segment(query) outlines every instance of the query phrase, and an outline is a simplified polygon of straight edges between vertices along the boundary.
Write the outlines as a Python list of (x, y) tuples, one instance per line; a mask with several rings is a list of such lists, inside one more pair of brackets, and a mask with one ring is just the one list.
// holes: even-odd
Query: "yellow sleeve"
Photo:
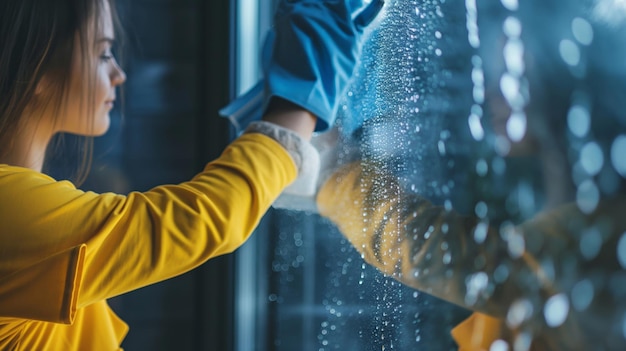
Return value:
[[(532, 345), (559, 345), (555, 349), (578, 350), (588, 336), (580, 326), (587, 316), (605, 312), (620, 302), (619, 298), (604, 291), (595, 292), (602, 298), (582, 312), (571, 309), (559, 327), (547, 327), (543, 312), (546, 300), (558, 293), (569, 293), (573, 284), (580, 280), (595, 277), (599, 273), (621, 275), (623, 271), (615, 253), (618, 242), (626, 231), (626, 199), (622, 197), (602, 200), (592, 214), (583, 214), (575, 204), (566, 204), (545, 212), (517, 226), (495, 228), (472, 217), (463, 216), (436, 206), (417, 194), (403, 192), (396, 179), (376, 165), (364, 161), (349, 164), (338, 170), (327, 180), (318, 193), (317, 203), (320, 213), (331, 220), (367, 262), (384, 273), (411, 287), (477, 312), (454, 332), (457, 339), (469, 350), (478, 350), (493, 341), (496, 336), (507, 337), (528, 327), (535, 332)], [(580, 237), (593, 226), (602, 230), (604, 244), (593, 259), (582, 257)], [(516, 326), (503, 325), (513, 304), (521, 301), (532, 304), (530, 309), (524, 305), (517, 305)], [(520, 318), (520, 311), (532, 314)], [(608, 317), (606, 328), (612, 326)]]
[(452, 329), (451, 334), (453, 338), (459, 347), (459, 351), (487, 351), (491, 349), (491, 344), (499, 338), (503, 321), (480, 313), (474, 313), (458, 325)]
[[(330, 219), (361, 254), (367, 262), (386, 274), (407, 285), (463, 307), (495, 316), (505, 316), (511, 303), (534, 288), (541, 289), (547, 294), (549, 289), (538, 273), (539, 266), (529, 254), (523, 253), (518, 257), (512, 258), (506, 241), (502, 240), (497, 230), (473, 217), (467, 217), (434, 205), (419, 195), (403, 192), (395, 178), (368, 162), (357, 162), (347, 165), (333, 174), (320, 190), (317, 200), (319, 213)], [(499, 267), (505, 268), (507, 274), (526, 277), (522, 280), (504, 278), (499, 282), (493, 280)]]
[(59, 182), (39, 173), (15, 167), (0, 166), (0, 316), (41, 320), (53, 322), (71, 323), (76, 309), (184, 273), (213, 257), (231, 252), (243, 244), (282, 189), (297, 177), (296, 165), (284, 148), (274, 140), (261, 134), (250, 133), (243, 135), (231, 144), (218, 159), (208, 164), (204, 170), (190, 181), (182, 184), (161, 186), (143, 193), (136, 192), (125, 196), (113, 194), (97, 194), (78, 190), (69, 182)]

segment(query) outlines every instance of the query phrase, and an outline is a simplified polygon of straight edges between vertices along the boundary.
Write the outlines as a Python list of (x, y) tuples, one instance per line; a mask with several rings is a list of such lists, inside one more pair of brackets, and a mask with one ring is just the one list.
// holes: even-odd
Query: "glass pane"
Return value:
[(268, 242), (272, 271), (267, 299), (271, 325), (268, 346), (277, 350), (368, 350), (457, 349), (449, 333), (471, 312), (474, 324), (463, 324), (471, 337), (456, 339), (468, 349), (478, 349), (471, 342), (482, 339), (482, 348), (494, 350), (556, 350), (623, 349), (625, 342), (626, 251), (624, 211), (624, 178), (626, 174), (626, 120), (623, 113), (626, 102), (626, 8), (621, 1), (504, 0), (493, 2), (435, 0), (389, 2), (380, 26), (371, 36), (339, 117), (337, 142), (331, 150), (330, 174), (316, 202), (322, 214), (330, 219), (294, 212), (281, 212), (270, 226), (278, 233)]
[(403, 285), (364, 262), (360, 255), (332, 224), (316, 215), (297, 212), (280, 211), (275, 218), (274, 228), (278, 228), (279, 234), (269, 242), (272, 271), (267, 299), (269, 314), (269, 322), (273, 324), (269, 331), (268, 350), (411, 350), (423, 347), (429, 350), (455, 350), (454, 344), (449, 334), (450, 327), (461, 320), (466, 313), (459, 308)]

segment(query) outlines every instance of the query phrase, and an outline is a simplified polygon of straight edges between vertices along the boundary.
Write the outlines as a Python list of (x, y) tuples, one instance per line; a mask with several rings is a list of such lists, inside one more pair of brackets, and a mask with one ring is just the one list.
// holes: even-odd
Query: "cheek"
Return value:
[(96, 79), (95, 89), (95, 93), (96, 103), (101, 106), (106, 101), (109, 96), (111, 87), (109, 75), (107, 70), (102, 67), (98, 69), (98, 73)]
[(109, 95), (110, 86), (106, 72), (101, 67), (97, 67), (94, 75), (90, 78), (85, 77), (84, 81), (78, 82), (74, 85), (72, 97), (70, 103), (72, 110), (67, 115), (68, 119), (64, 128), (67, 131), (73, 132), (82, 135), (98, 136), (104, 133), (108, 128), (110, 107), (106, 105)]

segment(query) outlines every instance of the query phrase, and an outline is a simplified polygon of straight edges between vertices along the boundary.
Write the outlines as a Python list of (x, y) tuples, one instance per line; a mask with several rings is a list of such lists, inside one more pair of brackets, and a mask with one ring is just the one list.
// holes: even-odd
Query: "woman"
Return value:
[[(363, 6), (358, 2), (322, 4), (314, 8), (292, 1), (280, 3), (276, 17), (275, 33), (265, 67), (266, 81), (291, 86), (285, 92), (267, 84), (263, 121), (254, 124), (198, 175), (187, 183), (157, 187), (145, 193), (132, 193), (127, 196), (83, 192), (67, 181), (57, 181), (42, 173), (48, 142), (59, 133), (71, 133), (88, 137), (102, 135), (109, 127), (109, 113), (116, 100), (116, 88), (126, 80), (111, 51), (115, 36), (115, 9), (112, 0), (6, 0), (0, 5), (0, 179), (0, 350), (118, 350), (128, 327), (106, 306), (108, 298), (184, 273), (213, 257), (231, 252), (243, 243), (277, 195), (298, 176), (307, 177), (318, 156), (307, 141), (315, 128), (322, 129), (333, 121), (334, 100), (341, 94), (358, 57), (362, 30), (376, 15), (382, 4), (370, 6), (353, 21), (354, 16)], [(291, 55), (310, 58), (288, 66)], [(302, 80), (321, 82), (313, 87), (302, 86)], [(314, 57), (311, 43), (316, 40), (315, 52), (331, 54)], [(299, 97), (314, 94), (319, 99), (304, 101)], [(324, 71), (325, 76), (306, 73)]]

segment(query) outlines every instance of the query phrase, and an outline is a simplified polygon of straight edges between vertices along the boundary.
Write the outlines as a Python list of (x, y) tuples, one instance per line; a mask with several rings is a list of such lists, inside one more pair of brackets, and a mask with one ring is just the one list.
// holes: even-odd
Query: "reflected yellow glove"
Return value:
[(358, 144), (353, 140), (349, 139), (341, 134), (337, 127), (333, 127), (331, 130), (313, 136), (311, 143), (319, 156), (319, 163), (316, 165), (317, 169), (314, 174), (300, 177), (285, 190), (273, 204), (274, 208), (302, 211), (317, 213), (319, 208), (316, 203), (318, 192), (325, 182), (332, 178), (333, 174), (343, 165), (358, 159), (360, 154)]

